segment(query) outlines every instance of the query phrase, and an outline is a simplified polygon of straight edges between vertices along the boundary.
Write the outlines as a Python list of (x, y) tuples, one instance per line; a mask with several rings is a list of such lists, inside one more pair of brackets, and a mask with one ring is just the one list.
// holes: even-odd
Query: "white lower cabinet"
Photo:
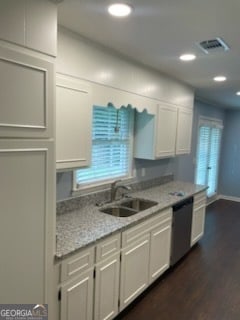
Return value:
[(61, 266), (61, 286), (60, 320), (110, 320), (114, 318), (140, 294), (169, 267), (170, 256), (171, 238), (172, 208), (168, 208), (141, 223), (129, 228), (121, 233), (110, 236), (100, 242), (95, 246), (89, 247), (70, 257), (62, 261)]
[(95, 291), (95, 295), (94, 318), (96, 320), (110, 320), (118, 314), (118, 306), (119, 284), (120, 257), (119, 253), (112, 257), (96, 265)]
[[(170, 264), (172, 221), (172, 207), (160, 211), (150, 218), (118, 234), (112, 235), (101, 241), (95, 246), (90, 247), (64, 260), (61, 264), (61, 286), (60, 320), (112, 320), (153, 282), (169, 268)], [(191, 245), (197, 242), (202, 236), (204, 232), (205, 212), (206, 195), (205, 192), (200, 192), (194, 196), (192, 227)]]
[(126, 248), (122, 250), (121, 272), (120, 291), (120, 311), (122, 310), (142, 292), (148, 285), (148, 274), (149, 258), (150, 238), (149, 233), (145, 235), (131, 245)]
[[(108, 237), (100, 242), (96, 245), (83, 250), (76, 254), (62, 261), (61, 266), (61, 286), (60, 320), (110, 320), (114, 318), (153, 282), (170, 267), (172, 220), (172, 208), (170, 207), (157, 213), (152, 217), (120, 233)], [(191, 245), (197, 242), (202, 236), (204, 232), (205, 212), (206, 195), (204, 191), (194, 195)]]
[(169, 267), (170, 258), (171, 238), (172, 208), (168, 208), (160, 212), (153, 217), (127, 230), (122, 233), (122, 257), (121, 264), (120, 287), (120, 312), (142, 292)]
[(97, 244), (96, 248), (95, 285), (94, 317), (94, 320), (109, 320), (115, 317), (118, 313), (119, 289), (120, 256), (120, 243), (121, 233), (111, 236)]
[(99, 242), (96, 246), (92, 246), (83, 250), (76, 254), (62, 261), (61, 266), (61, 286), (60, 320), (110, 320), (118, 314), (119, 288), (120, 253), (120, 233), (109, 237), (104, 240)]
[(167, 270), (170, 264), (170, 260), (171, 238), (171, 218), (169, 217), (159, 226), (155, 228), (151, 231), (151, 235), (150, 242), (151, 244), (150, 249), (149, 282), (150, 284), (155, 280), (166, 270)]
[(94, 270), (94, 247), (90, 247), (64, 260), (61, 264), (61, 291), (60, 320), (92, 320), (93, 314), (93, 310)]
[(61, 315), (61, 320), (92, 320), (93, 296), (93, 268), (73, 279), (64, 285), (62, 287)]
[(206, 201), (206, 192), (202, 192), (194, 196), (193, 212), (192, 221), (192, 225), (191, 242), (191, 246), (192, 246), (203, 236), (204, 232), (205, 221)]

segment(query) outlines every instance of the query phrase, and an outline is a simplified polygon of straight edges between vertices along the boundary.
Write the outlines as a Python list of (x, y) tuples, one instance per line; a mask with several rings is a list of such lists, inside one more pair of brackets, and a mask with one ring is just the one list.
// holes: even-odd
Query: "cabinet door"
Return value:
[(24, 38), (25, 10), (25, 0), (1, 0), (0, 3), (0, 38), (7, 41), (22, 45), (24, 45)]
[(154, 281), (158, 277), (169, 267), (170, 261), (171, 236), (171, 224), (172, 223), (168, 222), (164, 224), (157, 227), (151, 232), (150, 249), (150, 260), (149, 281), (150, 283)]
[(53, 71), (54, 67), (53, 63), (13, 50), (0, 47), (0, 79), (1, 83), (0, 90), (1, 101), (0, 116), (0, 137), (35, 138), (46, 138), (53, 137), (53, 125), (54, 101), (53, 97), (54, 87)]
[(170, 157), (175, 155), (176, 134), (177, 128), (177, 108), (173, 106), (164, 105), (160, 105), (158, 111), (158, 118), (156, 132), (157, 137), (156, 146), (156, 158)]
[(121, 272), (120, 283), (120, 311), (122, 310), (142, 292), (148, 285), (149, 263), (149, 239), (151, 235), (147, 234), (134, 243), (128, 247), (122, 250)]
[(57, 38), (57, 6), (53, 2), (47, 1), (17, 0), (0, 0), (0, 38), (9, 42), (11, 42), (51, 55), (56, 56)]
[(187, 154), (191, 152), (191, 147), (192, 127), (192, 111), (191, 109), (179, 108), (178, 113), (177, 137), (176, 146), (176, 154)]
[(205, 216), (205, 205), (203, 206), (201, 206), (195, 209), (194, 209), (193, 213), (192, 226), (191, 241), (191, 245), (195, 244), (203, 235), (204, 234)]
[(116, 316), (118, 313), (119, 286), (119, 268), (120, 264), (119, 253), (118, 254), (100, 263), (96, 267), (95, 292), (95, 313), (94, 320), (109, 320)]
[(48, 296), (48, 292), (51, 288), (52, 274), (53, 245), (54, 241), (53, 231), (55, 206), (54, 205), (54, 189), (55, 181), (53, 147), (52, 142), (34, 141), (26, 141), (0, 140), (0, 179), (2, 188), (0, 194), (1, 212), (0, 235), (0, 250), (1, 256), (0, 279), (1, 286), (0, 295), (0, 299), (1, 303), (43, 303), (50, 303), (51, 296)]
[(90, 165), (91, 155), (91, 143), (92, 111), (92, 107), (90, 93), (90, 89), (87, 84), (70, 77), (59, 75), (57, 76), (56, 107), (56, 147), (57, 169), (76, 168)]
[(61, 312), (61, 320), (92, 320), (93, 298), (93, 269), (86, 272), (75, 278), (71, 281), (62, 286)]

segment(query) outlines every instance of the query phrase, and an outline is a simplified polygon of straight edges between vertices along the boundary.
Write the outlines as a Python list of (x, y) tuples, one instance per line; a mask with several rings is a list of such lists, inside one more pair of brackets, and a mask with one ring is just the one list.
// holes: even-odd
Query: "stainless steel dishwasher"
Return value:
[(190, 198), (185, 199), (173, 206), (173, 215), (172, 232), (171, 255), (171, 265), (173, 265), (177, 262), (190, 250), (191, 244), (191, 231), (192, 221), (193, 201), (193, 197), (188, 197)]

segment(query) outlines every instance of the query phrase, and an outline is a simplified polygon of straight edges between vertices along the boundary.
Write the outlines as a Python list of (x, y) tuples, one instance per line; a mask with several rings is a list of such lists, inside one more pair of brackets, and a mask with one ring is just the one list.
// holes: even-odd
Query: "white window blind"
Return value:
[(208, 185), (209, 187), (208, 192), (208, 196), (211, 196), (215, 194), (217, 190), (217, 181), (219, 162), (220, 144), (221, 134), (221, 130), (218, 128), (212, 128), (211, 130), (211, 134), (210, 149), (208, 167), (209, 171), (208, 178)]
[(207, 185), (208, 187), (207, 193), (208, 197), (213, 196), (217, 191), (217, 186), (219, 161), (221, 138), (222, 126), (216, 123), (212, 122), (200, 124), (199, 131), (198, 145), (197, 158), (197, 162), (196, 177), (195, 182), (198, 184)]
[(76, 180), (77, 188), (89, 184), (94, 184), (100, 181), (113, 179), (121, 177), (121, 178), (129, 176), (130, 164), (129, 155), (130, 157), (130, 116), (131, 110), (128, 108), (115, 109), (114, 107), (104, 107), (94, 106), (93, 109), (92, 138), (92, 156), (91, 167), (80, 169), (76, 171)]
[(210, 134), (210, 127), (202, 126), (199, 129), (198, 148), (197, 162), (196, 181), (197, 184), (206, 185), (207, 175), (208, 159)]

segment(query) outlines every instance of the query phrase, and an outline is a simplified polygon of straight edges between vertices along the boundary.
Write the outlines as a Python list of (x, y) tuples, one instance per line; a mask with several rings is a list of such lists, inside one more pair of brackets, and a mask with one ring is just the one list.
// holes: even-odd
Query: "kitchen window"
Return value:
[(124, 107), (117, 109), (112, 106), (105, 107), (95, 106), (93, 108), (92, 137), (92, 152), (91, 167), (79, 169), (75, 171), (75, 190), (77, 189), (89, 187), (109, 182), (119, 178), (123, 179), (126, 178), (130, 178), (132, 169), (132, 135), (133, 109)]

